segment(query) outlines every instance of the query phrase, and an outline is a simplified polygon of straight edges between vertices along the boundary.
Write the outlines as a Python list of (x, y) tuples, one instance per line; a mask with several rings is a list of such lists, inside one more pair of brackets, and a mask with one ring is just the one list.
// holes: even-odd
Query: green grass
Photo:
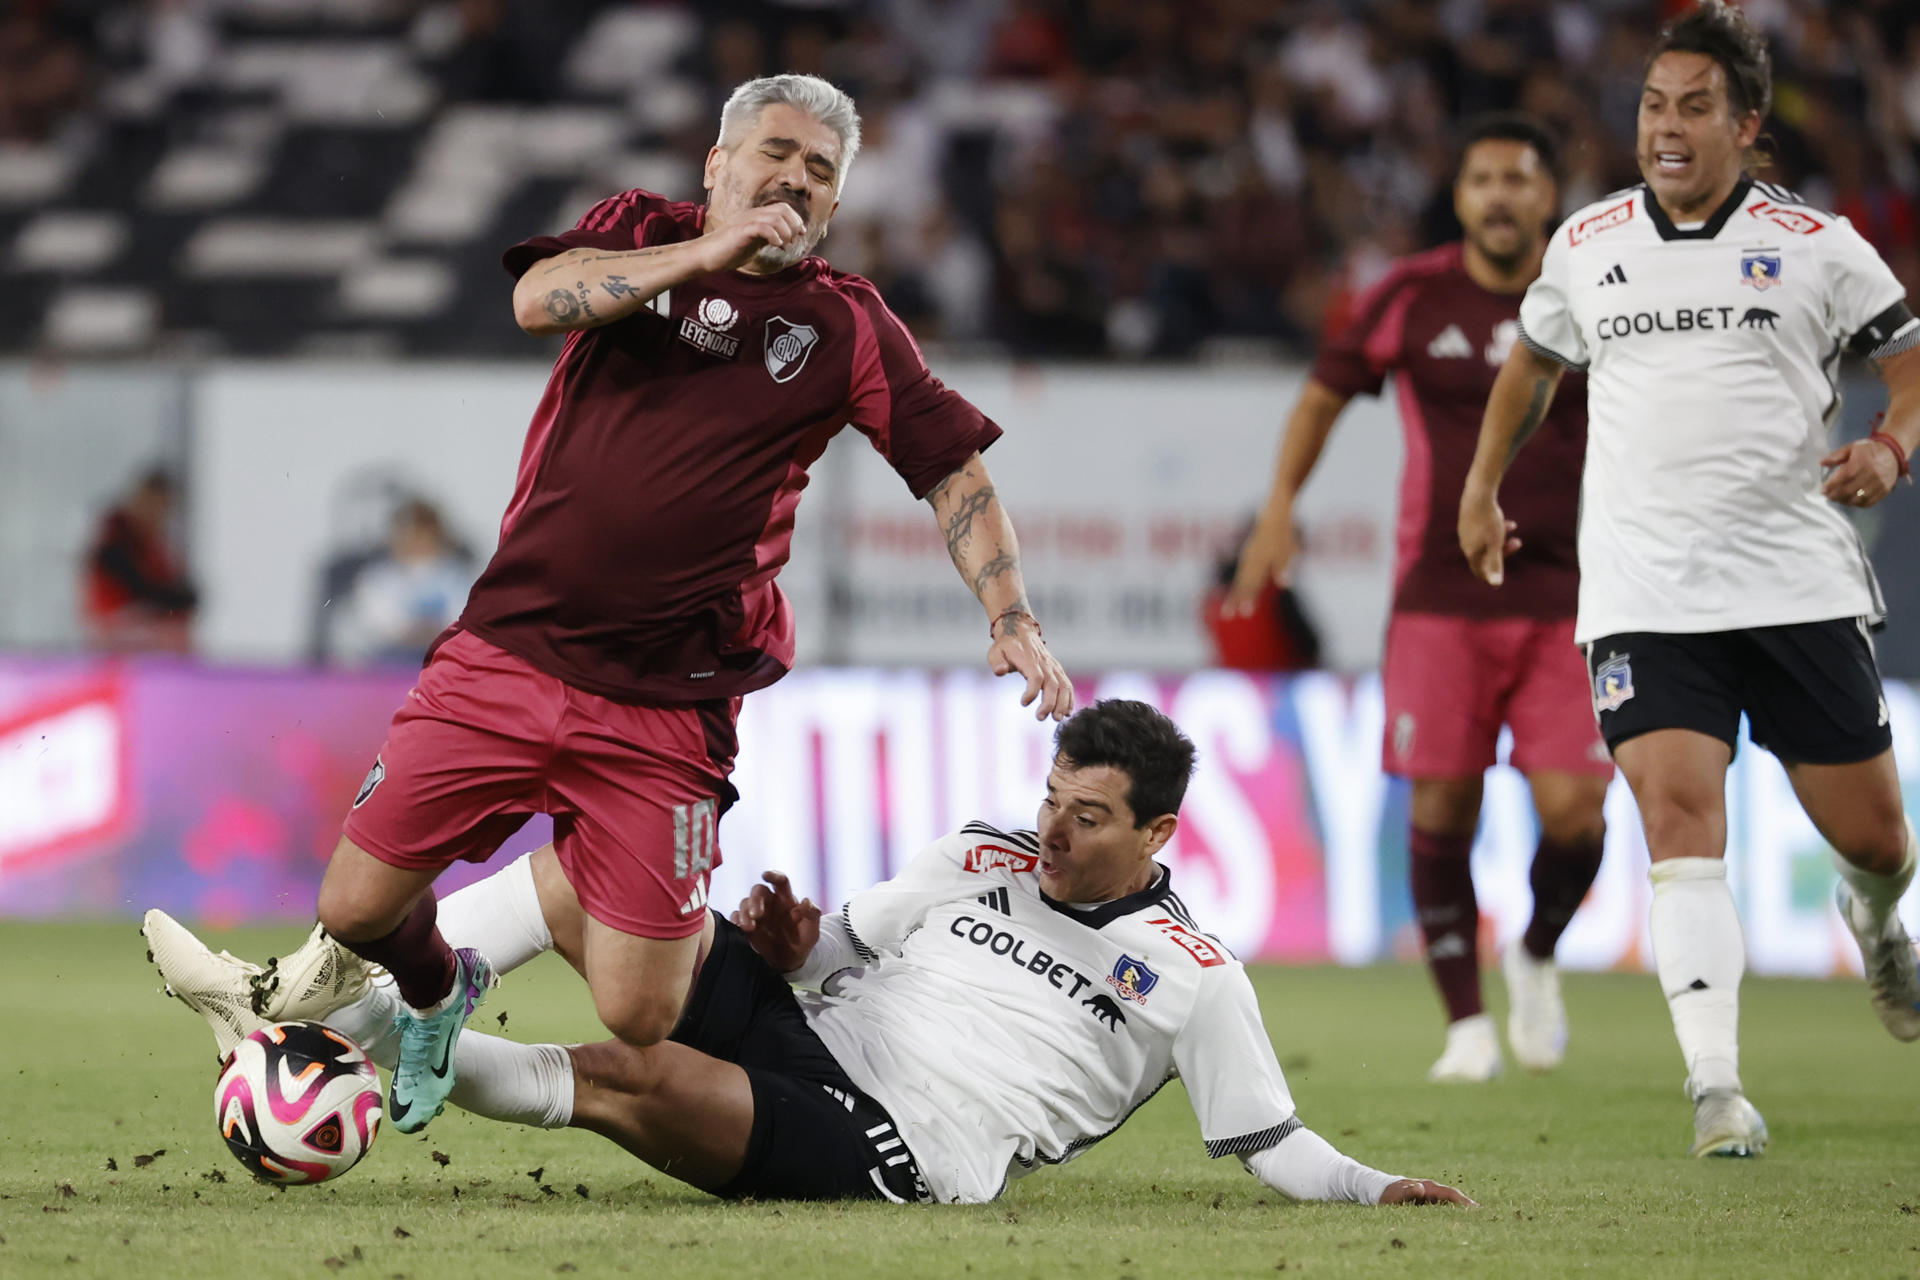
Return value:
[[(1649, 977), (1573, 975), (1566, 984), (1576, 1040), (1567, 1067), (1549, 1079), (1513, 1076), (1485, 1089), (1436, 1089), (1421, 1078), (1438, 1045), (1438, 1012), (1419, 970), (1259, 970), (1255, 980), (1305, 1120), (1349, 1153), (1385, 1169), (1451, 1180), (1481, 1200), (1478, 1211), (1290, 1204), (1263, 1189), (1231, 1160), (1207, 1161), (1182, 1092), (1170, 1087), (1120, 1133), (1074, 1164), (1020, 1181), (998, 1205), (960, 1208), (720, 1204), (652, 1172), (595, 1137), (498, 1126), (449, 1112), (420, 1139), (387, 1132), (365, 1164), (335, 1186), (275, 1191), (248, 1182), (214, 1133), (210, 1036), (185, 1008), (161, 998), (133, 925), (0, 925), (0, 1136), (0, 1276), (249, 1277), (730, 1276), (778, 1277), (951, 1276), (1200, 1277), (1293, 1275), (1818, 1277), (1920, 1275), (1920, 1122), (1912, 1081), (1920, 1056), (1883, 1035), (1858, 984), (1750, 980), (1744, 994), (1746, 1082), (1771, 1123), (1775, 1149), (1756, 1162), (1689, 1160), (1690, 1118), (1664, 1008)], [(522, 1040), (593, 1036), (592, 1009), (573, 974), (550, 957), (513, 976), (481, 1016)], [(220, 939), (253, 959), (298, 941), (282, 930)]]

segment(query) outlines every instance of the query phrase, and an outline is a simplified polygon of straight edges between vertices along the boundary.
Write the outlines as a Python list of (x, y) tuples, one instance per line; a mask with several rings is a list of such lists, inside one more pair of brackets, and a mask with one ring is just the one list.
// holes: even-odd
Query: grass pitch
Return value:
[[(1566, 984), (1575, 1044), (1562, 1072), (1475, 1088), (1427, 1086), (1422, 1073), (1439, 1046), (1439, 1013), (1419, 969), (1260, 969), (1255, 980), (1304, 1119), (1349, 1153), (1386, 1170), (1453, 1181), (1482, 1202), (1478, 1211), (1290, 1204), (1247, 1177), (1233, 1159), (1207, 1161), (1182, 1091), (1171, 1087), (1087, 1157), (1018, 1182), (998, 1205), (957, 1208), (719, 1203), (650, 1171), (596, 1137), (495, 1125), (449, 1111), (420, 1138), (386, 1131), (365, 1163), (335, 1185), (279, 1191), (252, 1184), (228, 1155), (213, 1126), (211, 1037), (193, 1014), (160, 996), (134, 925), (0, 925), (0, 1135), (0, 1276), (439, 1278), (574, 1275), (849, 1277), (876, 1276), (1436, 1276), (1807, 1277), (1920, 1275), (1920, 1119), (1912, 1083), (1920, 1051), (1884, 1036), (1858, 984), (1749, 980), (1744, 997), (1745, 1081), (1772, 1126), (1774, 1149), (1760, 1161), (1694, 1161), (1685, 1154), (1692, 1131), (1665, 1009), (1649, 976), (1570, 976)], [(590, 1002), (574, 975), (550, 956), (511, 977), (476, 1023), (521, 1039), (581, 1039), (596, 1033)], [(229, 935), (215, 942), (253, 959), (297, 944), (294, 930)]]

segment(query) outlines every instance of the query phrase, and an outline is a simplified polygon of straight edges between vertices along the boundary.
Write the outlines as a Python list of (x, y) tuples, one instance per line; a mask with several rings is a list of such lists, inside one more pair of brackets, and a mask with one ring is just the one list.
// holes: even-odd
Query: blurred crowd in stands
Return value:
[[(825, 252), (837, 265), (872, 277), (925, 339), (1044, 357), (1229, 355), (1309, 346), (1328, 317), (1392, 257), (1448, 235), (1453, 126), (1483, 110), (1521, 108), (1551, 121), (1566, 138), (1563, 203), (1571, 206), (1637, 180), (1631, 145), (1643, 53), (1661, 20), (1683, 5), (1637, 0), (738, 0), (620, 6), (588, 0), (15, 0), (0, 24), (0, 142), (40, 143), (84, 124), (104, 77), (134, 69), (177, 90), (210, 73), (224, 31), (236, 20), (315, 33), (341, 23), (400, 39), (437, 87), (436, 111), (456, 102), (539, 104), (594, 97), (574, 81), (583, 41), (610, 8), (678, 11), (695, 32), (667, 69), (631, 86), (632, 110), (652, 114), (655, 180), (690, 198), (724, 93), (739, 80), (780, 69), (822, 73), (856, 94), (868, 135)], [(1769, 176), (1850, 217), (1911, 285), (1920, 281), (1920, 4), (1910, 0), (1748, 0), (1747, 10), (1771, 34), (1777, 72)], [(614, 182), (612, 167), (578, 176), (585, 189)], [(674, 96), (675, 109), (641, 107), (654, 92)]]

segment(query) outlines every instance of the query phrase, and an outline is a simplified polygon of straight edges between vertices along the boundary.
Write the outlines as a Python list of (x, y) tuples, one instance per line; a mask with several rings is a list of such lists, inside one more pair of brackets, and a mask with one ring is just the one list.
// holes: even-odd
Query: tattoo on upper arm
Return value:
[(970, 474), (970, 469), (964, 468), (949, 475), (936, 484), (928, 493), (926, 500), (937, 512), (950, 487), (958, 480)]
[(556, 289), (548, 293), (544, 301), (544, 308), (549, 316), (558, 323), (570, 323), (579, 316), (579, 304), (571, 292), (564, 289)]

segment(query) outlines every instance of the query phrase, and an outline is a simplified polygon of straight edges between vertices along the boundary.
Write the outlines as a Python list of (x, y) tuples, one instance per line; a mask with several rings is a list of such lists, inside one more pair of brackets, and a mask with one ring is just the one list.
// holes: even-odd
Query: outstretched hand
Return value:
[(1383, 1192), (1379, 1203), (1383, 1205), (1412, 1204), (1417, 1205), (1456, 1204), (1468, 1207), (1478, 1207), (1477, 1203), (1455, 1188), (1431, 1180), (1407, 1178), (1392, 1183)]
[(778, 872), (768, 871), (763, 874), (764, 883), (756, 885), (729, 918), (743, 932), (757, 953), (779, 973), (790, 973), (802, 967), (819, 941), (822, 911), (808, 899), (795, 899), (788, 877)]
[(1037, 703), (1036, 720), (1063, 720), (1073, 711), (1074, 691), (1071, 681), (1045, 644), (1037, 622), (1028, 614), (1005, 617), (998, 627), (988, 654), (988, 664), (995, 677), (1017, 672), (1027, 681), (1020, 705), (1028, 706)]

